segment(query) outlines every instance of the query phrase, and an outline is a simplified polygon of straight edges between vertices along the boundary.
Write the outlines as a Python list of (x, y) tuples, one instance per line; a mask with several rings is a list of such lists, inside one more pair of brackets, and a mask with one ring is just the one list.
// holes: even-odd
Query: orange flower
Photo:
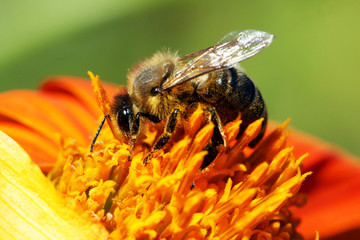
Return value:
[[(0, 103), (1, 129), (21, 144), (35, 162), (46, 172), (53, 169), (49, 175), (57, 189), (66, 199), (58, 195), (41, 176), (38, 170), (31, 186), (24, 184), (29, 175), (19, 176), (18, 194), (12, 194), (10, 199), (24, 192), (37, 192), (46, 212), (58, 209), (47, 222), (56, 227), (59, 218), (66, 219), (62, 233), (76, 230), (85, 235), (84, 239), (92, 239), (83, 228), (85, 220), (100, 240), (108, 234), (114, 238), (186, 238), (248, 239), (252, 236), (258, 238), (299, 238), (298, 232), (309, 238), (313, 238), (317, 229), (322, 237), (339, 236), (360, 227), (360, 210), (356, 203), (360, 200), (359, 188), (360, 178), (358, 165), (343, 160), (351, 158), (332, 151), (308, 137), (302, 137), (298, 134), (289, 135), (294, 145), (294, 158), (292, 146), (286, 147), (287, 134), (284, 130), (286, 124), (280, 126), (269, 134), (253, 153), (245, 147), (258, 132), (261, 120), (252, 123), (238, 142), (233, 139), (241, 121), (237, 120), (226, 126), (226, 132), (231, 143), (231, 149), (220, 156), (206, 169), (199, 171), (202, 159), (206, 153), (202, 150), (211, 136), (213, 125), (202, 126), (201, 110), (197, 110), (184, 125), (184, 135), (175, 137), (165, 148), (155, 154), (146, 167), (141, 163), (147, 148), (141, 145), (131, 162), (127, 161), (128, 145), (114, 139), (109, 128), (103, 129), (92, 154), (88, 151), (90, 142), (102, 114), (98, 107), (89, 82), (74, 78), (63, 77), (48, 80), (39, 91), (15, 91), (2, 94)], [(300, 153), (310, 152), (310, 157), (303, 160), (304, 172), (311, 171), (315, 173), (306, 179), (304, 189), (309, 194), (309, 203), (305, 207), (292, 210), (303, 219), (296, 233), (297, 218), (292, 216), (287, 208), (291, 205), (302, 205), (304, 198), (296, 194), (306, 175), (299, 172), (299, 165), (303, 158)], [(22, 207), (15, 209), (8, 200), (8, 207), (29, 223), (38, 223), (37, 228), (42, 231), (44, 222), (40, 222), (29, 213), (25, 215), (19, 209), (32, 207), (34, 197), (29, 201), (23, 201)], [(145, 131), (143, 142), (151, 146), (156, 136), (156, 130), (149, 124)], [(30, 163), (26, 160), (11, 167), (25, 172)], [(10, 224), (13, 228), (25, 230), (15, 216)], [(18, 150), (5, 153), (15, 159), (25, 154)], [(106, 92), (113, 96), (116, 86), (105, 85)], [(1, 192), (1, 196), (9, 196), (14, 190)], [(0, 222), (9, 219), (6, 215), (1, 214)], [(49, 194), (51, 201), (59, 204), (50, 204), (45, 193)], [(14, 182), (9, 179), (4, 185), (10, 185)], [(105, 233), (99, 223), (106, 227)], [(5, 165), (11, 165), (11, 161), (7, 161)], [(342, 220), (333, 221), (330, 217)], [(125, 91), (122, 87), (116, 91)], [(193, 182), (195, 187), (190, 189)]]

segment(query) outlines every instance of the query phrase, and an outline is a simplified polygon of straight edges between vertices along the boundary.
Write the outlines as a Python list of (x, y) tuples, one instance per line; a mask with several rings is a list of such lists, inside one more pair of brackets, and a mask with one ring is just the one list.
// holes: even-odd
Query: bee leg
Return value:
[(222, 140), (222, 146), (226, 149), (228, 146), (227, 141), (227, 137), (223, 129), (223, 125), (221, 120), (220, 117), (216, 111), (213, 107), (209, 107), (210, 117), (210, 121), (214, 123), (216, 128), (217, 128), (221, 136)]
[[(211, 140), (210, 141), (206, 146), (204, 149), (204, 150), (208, 151), (208, 153), (204, 158), (202, 164), (200, 168), (201, 170), (207, 167), (216, 157), (219, 152), (219, 149), (218, 151), (217, 146), (220, 145), (213, 142), (215, 141)], [(215, 132), (214, 133), (215, 135)]]
[(134, 148), (137, 137), (139, 132), (140, 120), (141, 117), (144, 117), (155, 123), (159, 123), (161, 120), (156, 116), (150, 114), (139, 112), (138, 112), (135, 117), (134, 121), (131, 127), (131, 135), (130, 148), (128, 158), (129, 162), (131, 159), (131, 155)]
[(175, 109), (170, 116), (167, 122), (164, 132), (161, 136), (157, 141), (151, 151), (145, 158), (143, 161), (146, 166), (148, 159), (150, 159), (154, 153), (164, 147), (167, 142), (168, 142), (176, 127), (177, 117), (179, 110), (180, 109)]
[(129, 153), (127, 157), (127, 160), (130, 161), (131, 161), (132, 154), (135, 144), (136, 140), (136, 136), (135, 139), (133, 136), (130, 141), (129, 149)]
[(220, 118), (215, 109), (211, 107), (207, 109), (210, 113), (208, 121), (213, 122), (215, 125), (213, 135), (210, 141), (206, 146), (204, 150), (208, 151), (208, 153), (204, 158), (203, 162), (200, 168), (200, 169), (204, 169), (206, 167), (215, 159), (219, 152), (219, 147), (226, 149), (228, 145), (227, 142), (227, 138), (225, 134), (224, 133), (223, 126)]
[(134, 135), (138, 135), (140, 123), (140, 118), (143, 117), (144, 117), (155, 123), (159, 123), (161, 121), (157, 116), (145, 113), (139, 112), (138, 112), (135, 117), (134, 121), (132, 125), (131, 134)]

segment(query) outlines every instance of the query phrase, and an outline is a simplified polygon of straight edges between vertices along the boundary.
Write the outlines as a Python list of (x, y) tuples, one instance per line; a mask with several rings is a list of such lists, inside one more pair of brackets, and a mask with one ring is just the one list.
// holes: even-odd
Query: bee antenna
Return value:
[(106, 119), (107, 118), (111, 115), (108, 114), (105, 114), (100, 124), (94, 137), (91, 144), (90, 148), (90, 152), (94, 151), (93, 150), (93, 148), (97, 139), (104, 124)]

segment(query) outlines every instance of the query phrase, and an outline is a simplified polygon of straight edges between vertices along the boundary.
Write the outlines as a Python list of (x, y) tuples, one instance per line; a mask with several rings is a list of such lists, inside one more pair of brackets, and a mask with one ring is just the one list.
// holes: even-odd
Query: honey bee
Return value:
[(152, 148), (151, 152), (144, 160), (144, 164), (152, 154), (165, 146), (174, 132), (179, 118), (186, 117), (187, 110), (195, 107), (200, 103), (204, 106), (209, 118), (215, 125), (213, 136), (206, 148), (209, 152), (203, 161), (202, 168), (206, 167), (216, 156), (218, 152), (218, 146), (223, 145), (226, 149), (227, 143), (222, 126), (238, 117), (240, 112), (242, 121), (238, 136), (240, 138), (247, 126), (257, 119), (264, 118), (260, 134), (248, 145), (253, 147), (262, 139), (267, 125), (267, 111), (265, 103), (259, 90), (237, 64), (251, 57), (263, 50), (273, 41), (274, 36), (265, 32), (254, 30), (230, 32), (218, 44), (188, 55), (181, 57), (168, 52), (160, 52), (136, 65), (128, 74), (128, 94), (115, 96), (110, 117), (115, 133), (120, 138), (130, 140), (133, 146), (138, 135), (142, 119), (147, 119), (155, 123), (165, 122), (164, 131)]

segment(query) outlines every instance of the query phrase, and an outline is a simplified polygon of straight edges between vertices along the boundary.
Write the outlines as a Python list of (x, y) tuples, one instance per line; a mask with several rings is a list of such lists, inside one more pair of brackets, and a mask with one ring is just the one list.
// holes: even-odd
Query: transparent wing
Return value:
[(228, 68), (255, 55), (271, 44), (274, 38), (274, 35), (265, 32), (254, 30), (246, 30), (242, 31), (235, 31), (228, 34), (217, 44), (213, 46), (185, 56), (179, 59), (182, 60), (193, 57), (195, 57), (185, 64), (183, 68), (178, 71), (173, 78), (163, 84), (163, 89), (167, 90), (204, 74), (220, 69)]

